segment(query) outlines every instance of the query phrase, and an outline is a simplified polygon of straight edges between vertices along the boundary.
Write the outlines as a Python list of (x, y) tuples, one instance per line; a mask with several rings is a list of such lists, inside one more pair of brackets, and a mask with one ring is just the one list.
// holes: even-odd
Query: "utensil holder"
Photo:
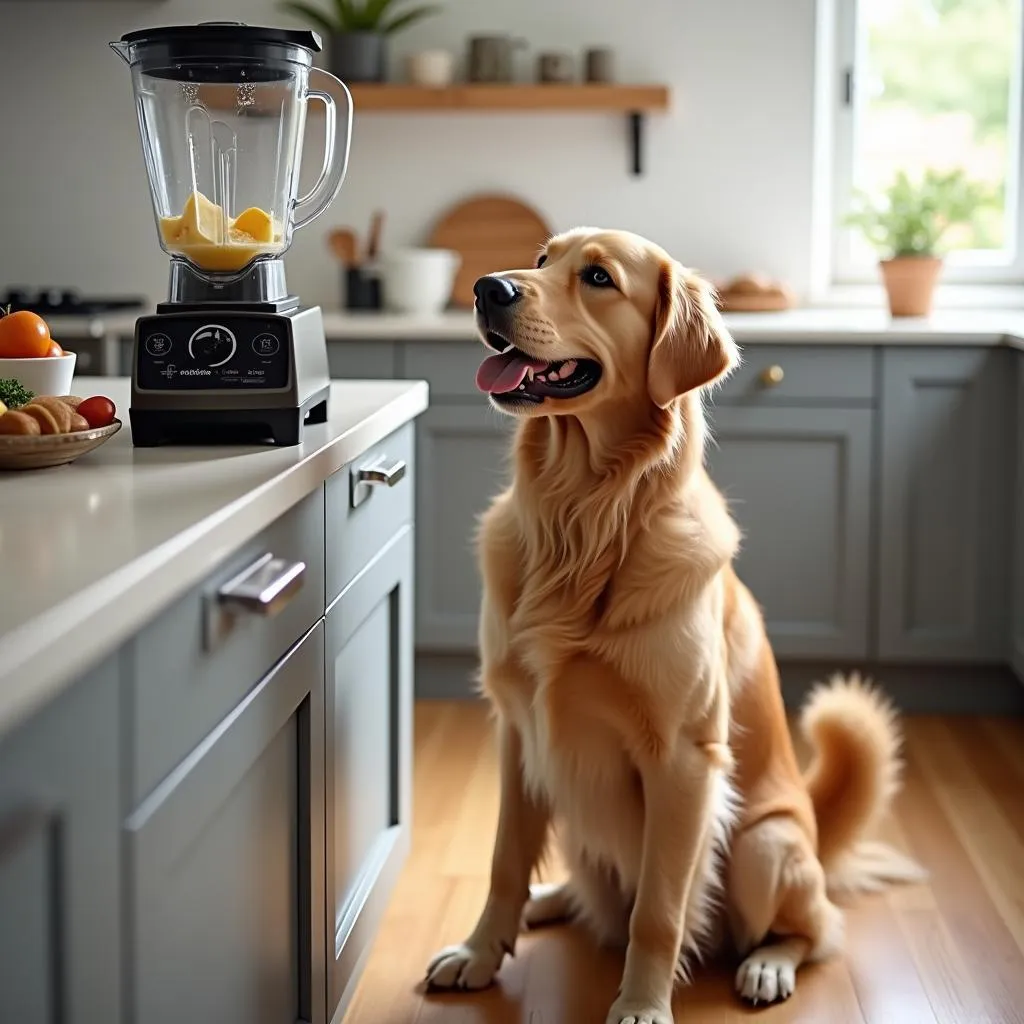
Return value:
[(379, 278), (375, 272), (370, 272), (359, 266), (346, 268), (344, 272), (345, 286), (345, 308), (351, 310), (379, 310), (381, 306), (381, 294)]

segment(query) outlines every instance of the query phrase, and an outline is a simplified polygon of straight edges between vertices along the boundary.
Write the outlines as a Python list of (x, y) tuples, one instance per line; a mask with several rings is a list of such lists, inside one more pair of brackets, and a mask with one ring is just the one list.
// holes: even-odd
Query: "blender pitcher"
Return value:
[[(353, 116), (351, 93), (337, 77), (312, 66), (313, 53), (322, 48), (316, 32), (254, 27), (239, 23), (213, 22), (191, 26), (163, 27), (133, 32), (109, 44), (130, 66), (137, 115), (160, 246), (172, 259), (172, 292), (184, 290), (193, 298), (205, 288), (217, 290), (250, 274), (262, 264), (277, 262), (291, 244), (293, 231), (309, 223), (327, 208), (339, 191), (347, 171)], [(314, 100), (324, 104), (324, 155), (318, 179), (304, 196), (297, 195), (308, 102)], [(346, 109), (344, 131), (338, 131), (338, 108), (343, 100)], [(283, 265), (279, 274), (260, 274), (283, 285)]]

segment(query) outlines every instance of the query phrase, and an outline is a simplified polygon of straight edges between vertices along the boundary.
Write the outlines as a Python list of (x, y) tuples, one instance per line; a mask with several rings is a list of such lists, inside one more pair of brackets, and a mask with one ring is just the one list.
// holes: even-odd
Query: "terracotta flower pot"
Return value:
[(926, 316), (930, 313), (936, 284), (943, 262), (941, 258), (933, 257), (904, 256), (883, 260), (879, 263), (888, 298), (890, 312), (893, 317), (907, 317)]

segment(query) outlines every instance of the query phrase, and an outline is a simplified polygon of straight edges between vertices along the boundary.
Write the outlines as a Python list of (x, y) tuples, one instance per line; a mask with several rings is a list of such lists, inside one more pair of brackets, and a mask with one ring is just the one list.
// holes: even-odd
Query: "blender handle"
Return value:
[(297, 229), (309, 223), (325, 210), (339, 192), (347, 173), (354, 113), (351, 94), (343, 82), (335, 76), (318, 68), (310, 68), (310, 84), (315, 84), (318, 78), (328, 88), (335, 86), (343, 92), (347, 106), (344, 136), (340, 146), (337, 131), (337, 102), (332, 92), (318, 89), (308, 89), (307, 101), (318, 100), (325, 105), (325, 136), (323, 165), (317, 180), (308, 193), (297, 200), (293, 210), (293, 229)]

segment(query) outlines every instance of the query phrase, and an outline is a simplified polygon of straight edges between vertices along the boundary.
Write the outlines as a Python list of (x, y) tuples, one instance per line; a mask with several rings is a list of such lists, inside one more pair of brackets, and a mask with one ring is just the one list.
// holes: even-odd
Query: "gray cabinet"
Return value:
[(474, 541), (478, 518), (509, 479), (509, 440), (515, 422), (489, 407), (483, 397), (471, 404), (433, 404), (418, 421), (416, 518), (418, 535), (417, 562), (416, 647), (421, 651), (475, 650), (481, 590)]
[(393, 342), (380, 340), (361, 342), (327, 342), (329, 375), (336, 379), (391, 379), (399, 376), (397, 348)]
[(323, 913), (324, 627), (322, 619), (185, 758), (129, 818), (125, 826), (130, 885), (130, 1018), (140, 1024), (178, 1024), (182, 1021), (215, 1021), (219, 1024), (291, 1024), (296, 1021), (325, 1022), (323, 962), (325, 926)]
[(718, 406), (709, 411), (714, 438), (708, 447), (708, 472), (722, 490), (744, 535), (736, 569), (763, 608), (770, 637), (779, 657), (863, 658), (868, 654), (872, 410), (864, 408), (764, 407)]
[(406, 525), (384, 546), (364, 572), (357, 575), (328, 611), (326, 622), (327, 671), (326, 676), (326, 899), (328, 918), (327, 981), (328, 1019), (341, 1020), (352, 996), (360, 970), (409, 848), (411, 823), (413, 542), (411, 526)]
[(880, 470), (880, 528), (878, 622), (878, 657), (896, 660), (982, 662), (1006, 661), (1010, 623), (1011, 535), (1013, 488), (1013, 426), (1012, 405), (1015, 385), (1010, 352), (999, 348), (952, 349), (891, 348), (883, 351)]
[(122, 1019), (120, 996), (121, 923), (119, 897), (120, 869), (118, 671), (116, 659), (100, 666), (14, 734), (0, 742), (0, 1021), (34, 1024), (59, 1020), (68, 1024), (115, 1024)]
[(1011, 655), (1012, 665), (1019, 679), (1024, 683), (1024, 352), (1014, 353), (1016, 387), (1014, 409), (1016, 418), (1015, 479), (1016, 483), (1013, 510), (1014, 580), (1013, 591), (1011, 640)]

